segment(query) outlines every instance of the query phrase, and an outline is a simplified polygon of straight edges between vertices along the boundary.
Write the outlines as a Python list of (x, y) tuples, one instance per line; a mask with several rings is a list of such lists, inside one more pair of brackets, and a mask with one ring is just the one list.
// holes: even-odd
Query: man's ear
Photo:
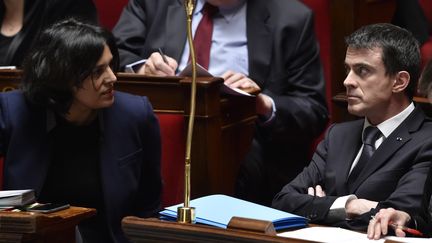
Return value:
[(410, 74), (406, 71), (399, 71), (395, 76), (393, 87), (393, 90), (391, 90), (395, 93), (404, 92), (405, 88), (406, 89), (410, 82)]

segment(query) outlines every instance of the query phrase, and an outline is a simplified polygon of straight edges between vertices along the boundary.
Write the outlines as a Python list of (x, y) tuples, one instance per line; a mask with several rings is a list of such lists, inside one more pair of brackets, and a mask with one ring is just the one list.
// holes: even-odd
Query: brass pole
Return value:
[(196, 62), (195, 51), (193, 43), (192, 32), (192, 16), (194, 9), (194, 0), (185, 0), (184, 3), (187, 19), (187, 38), (189, 46), (192, 66), (192, 80), (191, 87), (190, 110), (186, 145), (185, 166), (185, 176), (184, 181), (185, 185), (184, 192), (184, 206), (177, 209), (177, 221), (181, 223), (195, 223), (195, 208), (191, 207), (190, 208), (191, 185), (191, 150), (192, 138), (194, 123), (196, 100)]

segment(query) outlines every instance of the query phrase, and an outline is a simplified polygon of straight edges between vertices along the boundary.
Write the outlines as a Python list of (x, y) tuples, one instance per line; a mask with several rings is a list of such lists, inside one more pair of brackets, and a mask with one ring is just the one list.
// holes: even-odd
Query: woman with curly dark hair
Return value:
[(157, 213), (160, 206), (161, 186), (160, 161), (160, 135), (158, 121), (147, 98), (115, 91), (114, 86), (116, 79), (115, 72), (118, 62), (118, 53), (110, 33), (99, 27), (72, 20), (67, 20), (54, 25), (42, 32), (24, 63), (22, 90), (0, 93), (0, 151), (4, 157), (4, 189), (17, 189), (34, 188), (38, 202), (66, 203), (77, 206), (97, 208), (97, 215), (79, 224), (79, 232), (84, 242), (123, 242), (127, 241), (121, 230), (121, 219), (128, 215), (147, 217)]

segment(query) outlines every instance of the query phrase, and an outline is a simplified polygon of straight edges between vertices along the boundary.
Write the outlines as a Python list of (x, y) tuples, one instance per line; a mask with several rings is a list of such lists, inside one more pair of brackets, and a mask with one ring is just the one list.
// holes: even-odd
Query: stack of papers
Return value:
[(416, 243), (420, 243), (431, 242), (432, 238), (428, 239), (424, 238), (402, 237), (390, 236), (384, 237), (378, 240), (368, 240), (366, 233), (362, 233), (346, 229), (335, 227), (309, 227), (302, 229), (280, 233), (278, 236), (309, 241), (327, 243), (344, 243), (348, 242), (353, 243), (382, 243), (393, 242)]
[[(307, 219), (303, 217), (278, 210), (268, 207), (246, 201), (224, 195), (211, 195), (191, 200), (190, 205), (195, 208), (196, 216), (196, 222), (202, 224), (214, 226), (222, 228), (226, 228), (230, 220), (233, 216), (269, 221), (273, 222), (275, 229), (280, 230), (290, 228), (305, 227), (307, 224)], [(160, 212), (161, 218), (169, 220), (176, 220), (177, 216), (177, 208), (184, 204), (179, 204), (167, 208)]]
[(26, 205), (35, 201), (35, 197), (34, 190), (32, 189), (29, 189), (25, 190), (6, 190), (0, 191), (0, 207), (17, 206), (22, 206)]

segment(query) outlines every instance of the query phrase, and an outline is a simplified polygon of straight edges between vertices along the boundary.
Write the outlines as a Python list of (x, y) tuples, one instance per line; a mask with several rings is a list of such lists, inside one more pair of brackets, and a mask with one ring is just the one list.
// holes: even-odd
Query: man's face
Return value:
[(112, 55), (110, 49), (105, 45), (104, 51), (95, 68), (93, 74), (86, 78), (83, 82), (82, 87), (76, 89), (73, 104), (82, 108), (91, 110), (108, 107), (112, 105), (114, 101), (114, 92), (113, 85), (116, 80), (116, 77), (110, 67), (110, 64), (112, 60)]
[(352, 114), (358, 116), (365, 116), (375, 125), (374, 123), (379, 123), (388, 118), (388, 113), (391, 108), (391, 104), (393, 91), (393, 86), (395, 82), (395, 78), (387, 75), (382, 58), (382, 49), (377, 47), (370, 49), (355, 49), (348, 47), (346, 54), (345, 63), (347, 74), (344, 84), (346, 88), (348, 107), (348, 111)]

